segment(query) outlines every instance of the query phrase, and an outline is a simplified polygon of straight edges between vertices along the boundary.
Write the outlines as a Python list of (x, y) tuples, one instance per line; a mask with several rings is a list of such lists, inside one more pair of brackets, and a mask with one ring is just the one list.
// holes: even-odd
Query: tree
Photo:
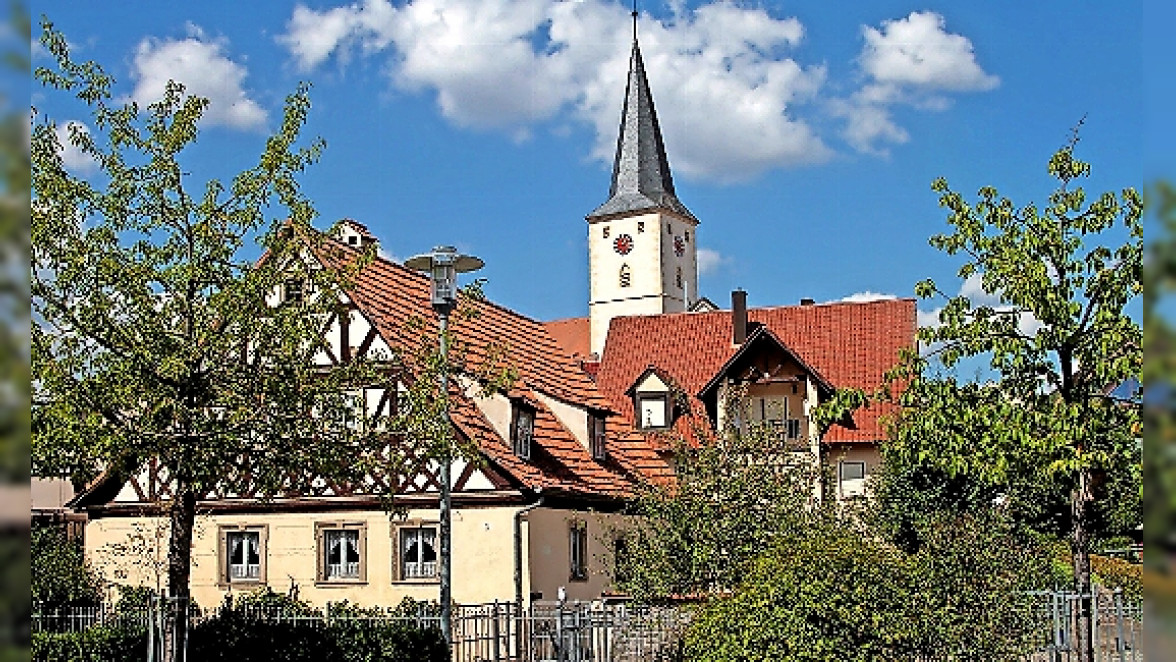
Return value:
[(86, 562), (80, 541), (68, 539), (60, 527), (48, 526), (33, 528), (31, 539), (31, 596), (44, 614), (63, 607), (95, 605), (101, 601), (101, 587), (98, 580)]
[[(758, 557), (771, 547), (782, 532), (794, 528), (813, 497), (814, 478), (807, 453), (799, 463), (795, 453), (787, 449), (766, 425), (751, 425), (745, 430), (730, 429), (719, 435), (698, 429), (694, 437), (707, 441), (696, 447), (670, 433), (669, 443), (674, 451), (674, 479), (670, 482), (644, 482), (626, 510), (636, 518), (624, 530), (605, 533), (622, 539), (614, 558), (618, 588), (642, 601), (688, 596), (699, 596), (734, 588)], [(742, 398), (734, 388), (726, 406), (732, 413)], [(681, 394), (676, 399), (682, 408), (690, 405)], [(739, 418), (729, 414), (728, 422)]]
[[(332, 249), (311, 223), (315, 213), (296, 179), (320, 155), (322, 141), (301, 144), (300, 133), (310, 105), (305, 85), (287, 98), (280, 128), (266, 143), (257, 165), (235, 176), (227, 186), (215, 178), (195, 188), (180, 161), (197, 136), (207, 100), (185, 95), (182, 85), (170, 82), (163, 98), (145, 108), (113, 101), (113, 78), (96, 62), (73, 62), (64, 37), (43, 19), (41, 39), (56, 65), (36, 68), (35, 76), (49, 94), (64, 93), (85, 104), (94, 123), (93, 134), (71, 124), (69, 141), (98, 164), (99, 175), (78, 178), (64, 167), (54, 119), (35, 108), (31, 139), (32, 243), (30, 281), (32, 293), (33, 468), (36, 475), (91, 475), (100, 470), (119, 477), (155, 461), (174, 484), (171, 498), (161, 506), (169, 520), (167, 591), (180, 604), (187, 604), (196, 501), (215, 488), (228, 486), (270, 495), (293, 493), (316, 476), (356, 484), (366, 473), (393, 463), (379, 425), (362, 405), (365, 386), (388, 383), (387, 371), (372, 363), (357, 360), (332, 369), (314, 365), (313, 356), (322, 349), (322, 323), (362, 259), (334, 269), (303, 258)], [(176, 618), (165, 639), (170, 656), (186, 633), (187, 618)], [(276, 306), (276, 294), (293, 281), (305, 295)], [(243, 258), (248, 244), (257, 241), (266, 251), (260, 262)]]
[[(1108, 390), (1141, 375), (1141, 328), (1126, 309), (1141, 293), (1142, 249), (1142, 197), (1131, 187), (1089, 201), (1079, 182), (1090, 175), (1090, 165), (1075, 158), (1078, 130), (1048, 162), (1048, 173), (1059, 182), (1045, 205), (1017, 207), (991, 187), (983, 187), (972, 205), (940, 178), (933, 183), (952, 231), (931, 237), (931, 246), (966, 259), (957, 274), (962, 279), (977, 279), (983, 291), (999, 304), (975, 304), (963, 295), (949, 297), (939, 315), (939, 325), (921, 328), (918, 337), (948, 369), (971, 357), (986, 357), (992, 375), (986, 381), (968, 382), (932, 370), (929, 359), (912, 356), (894, 377), (905, 382), (887, 454), (888, 460), (907, 466), (924, 466), (950, 477), (964, 477), (991, 486), (1036, 484), (1056, 486), (1069, 496), (1064, 529), (1071, 550), (1076, 588), (1082, 594), (1079, 621), (1081, 659), (1088, 662), (1092, 657), (1090, 553), (1097, 529), (1097, 504), (1107, 498), (1107, 485), (1131, 485), (1139, 493), (1139, 409), (1136, 398), (1119, 399)], [(922, 298), (945, 296), (932, 280), (920, 282), (915, 291)]]

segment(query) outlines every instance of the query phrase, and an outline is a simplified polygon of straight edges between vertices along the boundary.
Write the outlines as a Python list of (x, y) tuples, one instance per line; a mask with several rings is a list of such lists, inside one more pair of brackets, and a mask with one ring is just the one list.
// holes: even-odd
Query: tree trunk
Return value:
[(168, 594), (161, 604), (164, 616), (162, 662), (184, 662), (186, 655), (188, 628), (188, 610), (190, 602), (190, 580), (191, 554), (195, 514), (196, 496), (189, 487), (178, 485), (169, 510), (170, 528), (168, 559)]
[(1073, 570), (1078, 597), (1077, 632), (1077, 649), (1079, 662), (1094, 662), (1093, 597), (1090, 564), (1090, 531), (1092, 506), (1094, 502), (1090, 471), (1083, 468), (1079, 475), (1079, 482), (1072, 495), (1072, 531), (1071, 546)]

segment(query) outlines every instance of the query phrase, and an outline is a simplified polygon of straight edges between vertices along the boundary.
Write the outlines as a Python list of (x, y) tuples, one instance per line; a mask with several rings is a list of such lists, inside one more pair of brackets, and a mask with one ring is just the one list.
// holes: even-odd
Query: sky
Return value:
[[(679, 198), (699, 219), (700, 294), (726, 308), (733, 288), (745, 289), (751, 306), (912, 295), (916, 281), (931, 277), (948, 293), (984, 294), (955, 275), (961, 262), (928, 246), (928, 237), (949, 227), (929, 184), (939, 176), (972, 200), (980, 186), (993, 185), (1017, 204), (1044, 203), (1053, 186), (1045, 164), (1081, 121), (1077, 156), (1093, 164), (1088, 193), (1137, 187), (1168, 172), (1171, 137), (1155, 121), (1172, 92), (1157, 85), (1156, 56), (1172, 42), (1146, 2), (925, 2), (870, 0), (853, 3), (640, 1), (639, 38)], [(345, 216), (369, 226), (389, 259), (401, 260), (444, 243), (484, 259), (487, 297), (531, 317), (544, 320), (587, 315), (587, 214), (606, 200), (632, 38), (631, 6), (604, 0), (362, 0), (355, 2), (32, 2), (34, 20), (45, 14), (66, 36), (76, 59), (96, 59), (116, 78), (119, 98), (146, 103), (158, 98), (170, 77), (210, 100), (197, 144), (184, 157), (193, 177), (230, 178), (252, 164), (281, 118), (282, 101), (302, 80), (311, 83), (312, 108), (304, 135), (326, 140), (324, 156), (301, 178), (324, 227)], [(83, 110), (32, 88), (32, 103), (47, 122), (87, 122)], [(68, 148), (63, 156), (75, 174), (89, 175), (94, 166)], [(919, 302), (921, 323), (932, 319), (938, 302)], [(45, 51), (33, 45), (33, 65), (47, 64)]]

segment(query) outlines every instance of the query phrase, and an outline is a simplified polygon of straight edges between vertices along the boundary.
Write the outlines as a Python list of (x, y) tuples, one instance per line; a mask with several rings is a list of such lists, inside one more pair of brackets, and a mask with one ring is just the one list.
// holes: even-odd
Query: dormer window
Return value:
[(282, 297), (283, 303), (302, 303), (304, 299), (304, 282), (300, 279), (288, 279), (283, 284)]
[(535, 410), (526, 405), (521, 403), (515, 403), (512, 415), (511, 438), (512, 448), (516, 456), (525, 460), (529, 460), (531, 456), (531, 450), (534, 432)]
[(347, 238), (347, 242), (349, 245), (356, 246), (360, 244), (358, 235), (349, 235)]
[(637, 397), (637, 412), (639, 417), (638, 426), (643, 429), (660, 429), (668, 427), (670, 418), (669, 413), (669, 399), (667, 393), (639, 393)]
[(588, 419), (588, 430), (590, 447), (592, 458), (597, 461), (603, 461), (606, 457), (606, 434), (605, 417), (599, 413), (590, 413)]

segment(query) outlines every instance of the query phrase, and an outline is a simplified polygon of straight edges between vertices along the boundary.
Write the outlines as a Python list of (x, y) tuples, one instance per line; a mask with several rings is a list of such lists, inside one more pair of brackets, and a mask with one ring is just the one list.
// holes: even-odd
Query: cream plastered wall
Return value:
[[(192, 595), (201, 607), (219, 605), (227, 593), (249, 591), (263, 584), (282, 594), (297, 586), (298, 597), (317, 605), (344, 600), (363, 605), (395, 606), (404, 597), (434, 601), (438, 595), (438, 583), (393, 581), (393, 526), (405, 521), (378, 511), (325, 513), (289, 513), (198, 516), (193, 548)], [(513, 507), (464, 508), (453, 510), (453, 598), (462, 604), (514, 600), (513, 515), (519, 508)], [(89, 521), (85, 538), (87, 557), (106, 582), (125, 585), (166, 586), (166, 523), (160, 518), (136, 517), (107, 517)], [(315, 523), (361, 524), (366, 530), (366, 582), (329, 585), (317, 582), (318, 556)], [(219, 526), (263, 526), (266, 532), (265, 583), (226, 585), (219, 580)], [(410, 510), (405, 519), (425, 523), (437, 521), (437, 510)]]
[[(527, 537), (527, 580), (524, 586), (523, 599), (539, 591), (544, 601), (555, 600), (560, 586), (565, 587), (568, 600), (591, 600), (611, 591), (611, 569), (605, 566), (612, 559), (611, 533), (625, 527), (625, 515), (544, 508), (539, 508), (527, 514), (524, 527)], [(573, 522), (579, 520), (587, 525), (588, 559), (587, 581), (571, 581), (571, 568), (570, 529)]]

